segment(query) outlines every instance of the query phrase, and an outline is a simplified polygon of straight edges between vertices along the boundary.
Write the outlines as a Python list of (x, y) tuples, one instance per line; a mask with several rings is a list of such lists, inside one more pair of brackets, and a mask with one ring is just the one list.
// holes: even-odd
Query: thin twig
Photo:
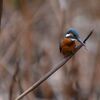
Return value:
[[(46, 80), (54, 73), (60, 68), (73, 57), (76, 53), (83, 45), (81, 45), (83, 44), (79, 45), (75, 53), (69, 57), (65, 57), (54, 67), (52, 68), (54, 69), (52, 69), (44, 76), (38, 81), (29, 88), (15, 99), (15, 100), (19, 100), (29, 93), (30, 92), (36, 88)], [(93, 33), (93, 29), (84, 40), (83, 43), (85, 43), (92, 34)]]
[(95, 30), (91, 30), (87, 37), (84, 39), (83, 43), (85, 43), (92, 34), (94, 31)]

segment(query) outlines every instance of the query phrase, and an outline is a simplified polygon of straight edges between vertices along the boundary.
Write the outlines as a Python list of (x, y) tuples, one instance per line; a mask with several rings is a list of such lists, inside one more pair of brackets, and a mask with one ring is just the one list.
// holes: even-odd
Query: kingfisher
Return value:
[(70, 30), (69, 28), (61, 42), (60, 43), (60, 52), (65, 56), (69, 56), (75, 53), (77, 47), (79, 43), (83, 45), (84, 47), (85, 45), (81, 40), (79, 36), (79, 32), (75, 29), (74, 28), (70, 28)]

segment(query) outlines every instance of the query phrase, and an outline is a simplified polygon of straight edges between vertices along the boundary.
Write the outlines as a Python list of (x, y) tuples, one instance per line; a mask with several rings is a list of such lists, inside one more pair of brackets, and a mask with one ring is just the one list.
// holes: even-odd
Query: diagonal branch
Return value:
[[(79, 45), (75, 53), (72, 55), (68, 57), (64, 57), (55, 67), (52, 68), (54, 69), (52, 69), (38, 81), (29, 88), (15, 99), (15, 100), (19, 100), (29, 93), (30, 92), (34, 90), (36, 88), (46, 80), (54, 73), (60, 68), (73, 57), (76, 53), (83, 45), (81, 45), (83, 44)], [(87, 43), (86, 42), (92, 34), (93, 33), (93, 29), (84, 40), (83, 43)]]
[(95, 30), (91, 30), (87, 37), (84, 39), (83, 43), (85, 43), (92, 34), (94, 31)]

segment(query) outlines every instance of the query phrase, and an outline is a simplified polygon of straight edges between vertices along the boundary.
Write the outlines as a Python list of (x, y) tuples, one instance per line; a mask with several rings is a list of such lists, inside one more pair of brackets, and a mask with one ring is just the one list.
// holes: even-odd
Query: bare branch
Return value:
[[(34, 90), (36, 88), (46, 80), (54, 73), (60, 68), (73, 57), (76, 53), (83, 45), (81, 45), (83, 44), (79, 45), (75, 53), (72, 55), (68, 57), (64, 57), (55, 67), (52, 68), (54, 69), (52, 69), (38, 81), (29, 88), (15, 99), (15, 100), (19, 100), (29, 93), (30, 92)], [(93, 29), (84, 40), (83, 43), (85, 43), (89, 38), (92, 34), (93, 33)]]
[(95, 30), (91, 30), (87, 37), (84, 39), (83, 43), (85, 43), (92, 34), (94, 31)]

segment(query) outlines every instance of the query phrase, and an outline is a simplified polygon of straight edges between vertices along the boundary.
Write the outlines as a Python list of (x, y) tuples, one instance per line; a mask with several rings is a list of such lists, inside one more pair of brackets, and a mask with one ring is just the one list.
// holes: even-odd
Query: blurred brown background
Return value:
[[(46, 81), (40, 86), (32, 92), (23, 98), (22, 100), (100, 100), (99, 96), (100, 94), (100, 44), (100, 4), (100, 0), (2, 0), (0, 2), (0, 16), (2, 11), (1, 27), (0, 38), (0, 100), (13, 100), (24, 91), (30, 87), (34, 83), (37, 81), (44, 75), (56, 64), (63, 58), (59, 51), (59, 43), (63, 37), (64, 33), (68, 28), (73, 27), (77, 29), (80, 33), (81, 38), (84, 39), (93, 28), (95, 32), (87, 42), (86, 47), (87, 45), (88, 51), (83, 47), (67, 64), (53, 75)], [(3, 1), (3, 8), (2, 5), (2, 1)]]

